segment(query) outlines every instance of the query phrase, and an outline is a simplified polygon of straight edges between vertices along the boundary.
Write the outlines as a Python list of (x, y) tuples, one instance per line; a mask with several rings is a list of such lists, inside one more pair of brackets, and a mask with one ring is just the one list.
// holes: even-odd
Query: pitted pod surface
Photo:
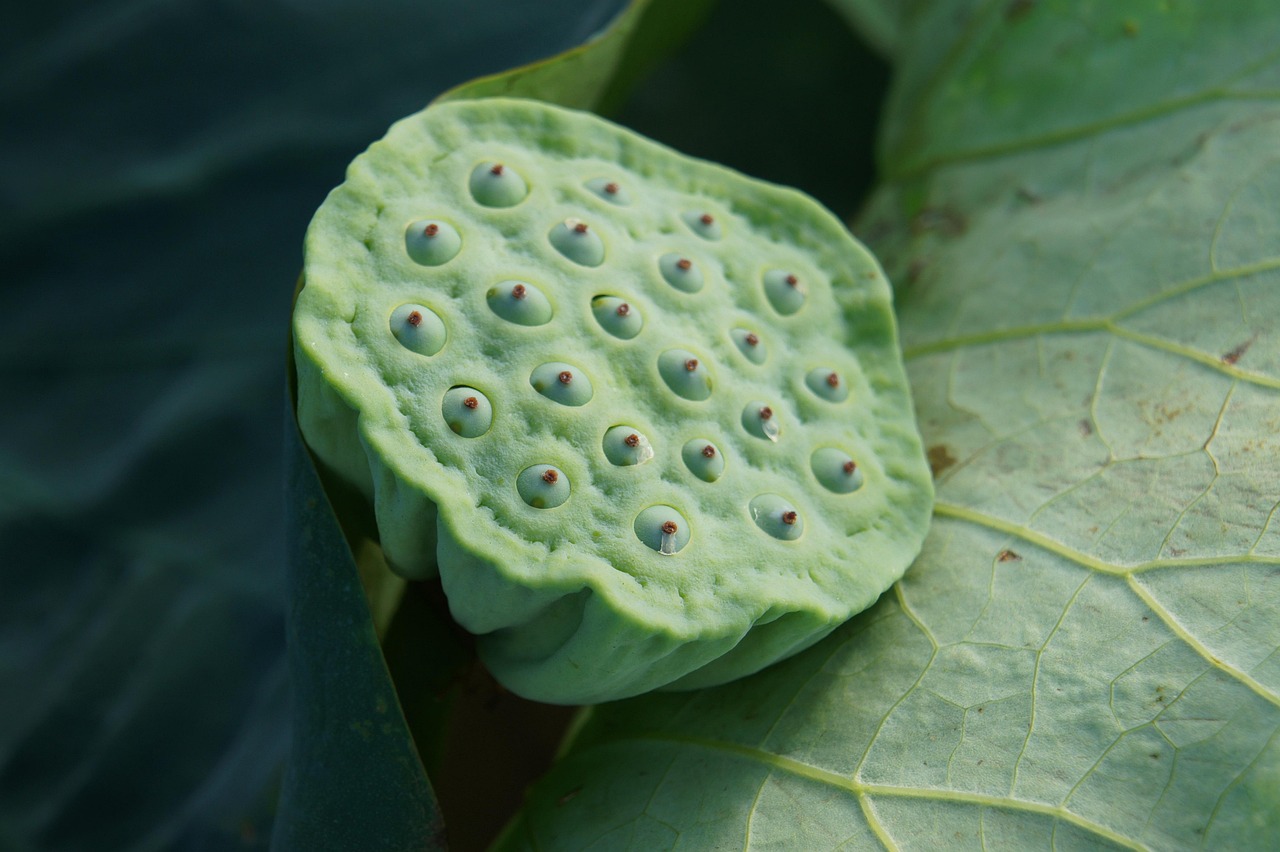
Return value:
[(922, 544), (933, 494), (899, 354), (889, 288), (877, 264), (833, 216), (807, 197), (676, 153), (594, 116), (532, 102), (496, 98), (439, 104), (400, 122), (355, 162), (318, 212), (306, 236), (304, 278), (294, 314), (299, 424), (317, 457), (371, 500), (388, 565), (410, 580), (439, 576), (456, 620), (478, 636), (480, 655), (506, 687), (530, 698), (562, 704), (607, 701), (660, 688), (695, 688), (732, 680), (804, 649), (871, 603), (904, 572)]

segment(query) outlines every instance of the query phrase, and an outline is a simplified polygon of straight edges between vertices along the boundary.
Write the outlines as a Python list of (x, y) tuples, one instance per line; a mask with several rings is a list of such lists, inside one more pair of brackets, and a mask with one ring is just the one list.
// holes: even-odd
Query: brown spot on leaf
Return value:
[(1236, 365), (1246, 353), (1252, 344), (1254, 339), (1253, 338), (1244, 342), (1221, 356), (1221, 361), (1226, 364), (1231, 365)]
[(1025, 17), (1035, 7), (1035, 0), (1012, 0), (1006, 6), (1004, 10), (1004, 16), (1007, 21), (1014, 22), (1018, 21)]
[(967, 230), (967, 220), (960, 212), (950, 207), (925, 207), (911, 220), (911, 230), (914, 235), (920, 235), (931, 232), (936, 232), (947, 237), (956, 237), (964, 234)]
[(1003, 549), (997, 556), (997, 560), (1001, 562), (1019, 561), (1023, 558), (1017, 553), (1010, 549)]
[(557, 799), (557, 806), (563, 806), (580, 794), (582, 790), (580, 786), (565, 793)]
[(950, 454), (949, 448), (945, 445), (936, 445), (929, 448), (927, 452), (927, 456), (931, 471), (935, 479), (943, 472), (957, 462), (957, 459)]
[(1079, 429), (1082, 436), (1087, 438), (1093, 434), (1093, 426), (1088, 418), (1082, 418), (1079, 422)]

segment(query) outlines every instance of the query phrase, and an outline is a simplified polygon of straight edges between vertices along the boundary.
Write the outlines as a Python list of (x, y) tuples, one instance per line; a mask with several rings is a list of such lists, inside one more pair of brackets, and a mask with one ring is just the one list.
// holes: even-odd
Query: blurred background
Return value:
[[(308, 219), (352, 159), (391, 124), (457, 83), (558, 53), (591, 37), (625, 6), (624, 0), (430, 0), (423, 2), (173, 0), (52, 1), (10, 7), (0, 32), (0, 602), (0, 850), (265, 848), (281, 766), (288, 755), (289, 687), (284, 658), (282, 431), (288, 310)], [(615, 119), (683, 151), (810, 191), (843, 217), (853, 214), (873, 179), (872, 133), (889, 72), (824, 4), (742, 1), (718, 6), (704, 29), (644, 82)], [(799, 138), (791, 124), (828, 128), (822, 137)], [(824, 110), (824, 122), (799, 119)]]

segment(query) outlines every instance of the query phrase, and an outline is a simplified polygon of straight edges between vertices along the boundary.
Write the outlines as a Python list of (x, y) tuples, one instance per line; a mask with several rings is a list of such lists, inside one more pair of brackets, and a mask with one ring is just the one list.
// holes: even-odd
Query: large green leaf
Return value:
[(508, 846), (545, 849), (685, 848), (1271, 848), (1280, 829), (1280, 235), (1279, 9), (1268, 0), (1224, 4), (1061, 0), (957, 3), (911, 3), (897, 47), (896, 82), (882, 141), (883, 182), (860, 225), (896, 280), (910, 374), (939, 489), (935, 527), (917, 564), (882, 602), (808, 653), (745, 681), (701, 693), (654, 695), (598, 708), (507, 835)]

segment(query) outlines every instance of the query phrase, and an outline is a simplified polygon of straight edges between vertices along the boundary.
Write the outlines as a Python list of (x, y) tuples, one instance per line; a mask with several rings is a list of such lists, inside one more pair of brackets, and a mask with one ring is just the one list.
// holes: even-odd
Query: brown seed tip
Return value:
[(788, 274), (785, 279), (785, 283), (793, 288), (798, 286), (799, 282), (797, 276), (793, 274)]
[(702, 455), (707, 458), (713, 458), (716, 454), (716, 450), (713, 445), (707, 444), (701, 451)]
[(626, 303), (622, 303), (617, 307), (616, 311), (617, 315), (626, 317), (630, 312), (630, 306)]
[(684, 271), (689, 270), (692, 266), (692, 262), (686, 258), (682, 258), (677, 261), (676, 266), (680, 269)]
[(843, 470), (846, 475), (853, 475), (857, 468), (857, 466), (855, 462), (851, 460), (844, 462)]
[(839, 386), (840, 382), (838, 374), (832, 371), (827, 377), (825, 381), (830, 387), (835, 388)]
[(569, 384), (572, 380), (573, 377), (571, 372), (566, 370), (567, 371), (561, 371), (558, 375), (558, 380), (563, 384)]
[(511, 293), (512, 297), (518, 300), (525, 298), (527, 292), (526, 287), (522, 284), (516, 284), (512, 289)]
[(464, 407), (468, 408), (473, 410), (477, 408), (479, 403), (477, 398), (473, 396), (464, 399), (463, 402)]
[(439, 231), (439, 225), (432, 223), (426, 226), (423, 232), (425, 237), (434, 237)]
[(782, 514), (781, 518), (784, 523), (790, 525), (794, 525), (798, 519), (798, 513), (792, 509)]
[(624, 443), (629, 447), (635, 448), (639, 445), (640, 441), (638, 434), (632, 433), (627, 436), (624, 440)]
[(413, 311), (407, 316), (407, 321), (410, 326), (416, 327), (420, 325), (422, 321), (422, 314), (418, 311)]
[(494, 163), (490, 169), (490, 173), (496, 176), (501, 176), (504, 172), (504, 165), (500, 163)]
[(613, 182), (608, 182), (604, 187), (604, 191), (609, 194), (617, 194), (620, 188), (618, 184)]
[(542, 475), (542, 479), (549, 484), (554, 484), (558, 482), (559, 472), (552, 468), (548, 468)]
[(696, 370), (698, 367), (698, 359), (687, 359), (684, 365), (686, 370), (691, 372)]
[(762, 420), (768, 420), (772, 418), (773, 414), (772, 409), (766, 405), (759, 410), (759, 415)]
[(667, 535), (673, 535), (677, 532), (678, 528), (677, 524), (675, 522), (668, 520), (663, 523), (661, 527), (662, 532)]
[(709, 226), (714, 223), (714, 219), (709, 213), (704, 213), (699, 217), (699, 221), (705, 226)]
[(584, 222), (578, 221), (573, 227), (574, 231), (579, 234), (585, 234), (588, 230), (588, 225)]
[(755, 346), (759, 344), (759, 337), (754, 333), (747, 333), (744, 339), (746, 343), (750, 346)]

